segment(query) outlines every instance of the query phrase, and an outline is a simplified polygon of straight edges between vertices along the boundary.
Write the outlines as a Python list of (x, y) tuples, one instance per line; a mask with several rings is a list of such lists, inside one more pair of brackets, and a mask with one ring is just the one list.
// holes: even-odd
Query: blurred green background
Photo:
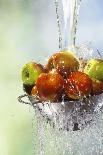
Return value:
[[(46, 57), (52, 53), (58, 50), (58, 40), (57, 25), (56, 20), (54, 3), (53, 1), (45, 0), (0, 0), (0, 88), (1, 86), (0, 93), (0, 155), (29, 155), (33, 154), (33, 145), (32, 143), (34, 138), (32, 134), (33, 130), (32, 124), (33, 114), (33, 109), (29, 106), (21, 104), (17, 101), (17, 97), (22, 94), (23, 94), (22, 85), (20, 74), (21, 69), (24, 63), (33, 60), (39, 62), (45, 62)], [(81, 38), (85, 40), (85, 36)], [(82, 14), (81, 18), (84, 18)], [(83, 12), (84, 7), (81, 11)], [(79, 27), (80, 30), (80, 24)], [(97, 14), (98, 16), (98, 11)], [(34, 154), (37, 155), (39, 154)]]

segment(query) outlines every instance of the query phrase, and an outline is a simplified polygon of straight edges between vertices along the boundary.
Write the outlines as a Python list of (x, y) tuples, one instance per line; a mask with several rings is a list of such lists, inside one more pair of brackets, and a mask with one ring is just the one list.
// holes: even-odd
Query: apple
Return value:
[(91, 61), (90, 59), (85, 67), (84, 72), (90, 76), (90, 77), (98, 80), (103, 81), (103, 59), (91, 59)]
[(29, 95), (31, 95), (31, 91), (34, 85), (29, 85), (23, 84), (23, 88), (24, 92), (25, 92)]
[(98, 95), (102, 93), (103, 93), (103, 82), (95, 79), (92, 79), (92, 84), (93, 88), (92, 91), (92, 95)]
[(65, 78), (72, 72), (77, 71), (79, 68), (79, 62), (78, 60), (73, 53), (67, 50), (62, 50), (64, 51), (61, 51), (52, 55), (48, 61), (47, 65), (46, 66), (47, 70), (51, 71), (54, 70), (60, 74)]
[(65, 91), (68, 97), (72, 99), (76, 100), (89, 96), (90, 92), (91, 94), (92, 88), (92, 81), (87, 74), (83, 73), (84, 72), (76, 71), (78, 72), (73, 72), (69, 75), (65, 84)]
[(30, 62), (26, 64), (25, 64), (22, 69), (22, 78), (23, 84), (28, 85), (35, 85), (35, 81), (36, 82), (38, 78), (41, 73), (45, 72), (45, 70), (41, 64), (38, 64), (34, 62)]
[(38, 96), (38, 90), (36, 86), (34, 86), (31, 91), (31, 95), (34, 96)]
[(48, 101), (53, 102), (58, 101), (62, 94), (64, 86), (64, 80), (62, 76), (58, 73), (54, 72), (51, 72), (47, 73), (42, 73), (37, 80), (36, 84), (37, 90), (38, 88), (38, 92), (39, 98), (43, 101)]

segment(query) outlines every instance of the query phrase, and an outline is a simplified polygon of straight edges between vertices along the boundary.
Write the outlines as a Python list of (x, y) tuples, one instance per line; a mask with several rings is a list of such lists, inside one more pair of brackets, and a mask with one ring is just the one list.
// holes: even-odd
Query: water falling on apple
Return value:
[(64, 31), (63, 29), (64, 39), (63, 46), (64, 50), (65, 48), (70, 50), (75, 53), (78, 58), (88, 59), (92, 58), (94, 50), (90, 47), (90, 45), (91, 47), (90, 42), (86, 43), (80, 43), (80, 44), (79, 46), (76, 42), (77, 38), (77, 34), (79, 18), (80, 9), (82, 2), (82, 0), (62, 0), (63, 11), (64, 23)]

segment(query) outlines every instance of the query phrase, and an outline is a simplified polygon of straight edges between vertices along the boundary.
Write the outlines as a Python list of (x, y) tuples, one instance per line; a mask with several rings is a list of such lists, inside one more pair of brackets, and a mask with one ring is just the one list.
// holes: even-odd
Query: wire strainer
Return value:
[[(77, 130), (85, 128), (88, 124), (90, 125), (94, 120), (95, 117), (101, 109), (103, 105), (103, 92), (102, 94), (94, 96), (77, 101), (64, 101), (56, 103), (44, 102), (38, 101), (40, 100), (36, 97), (30, 96), (26, 94), (22, 95), (18, 97), (18, 101), (22, 103), (28, 104), (32, 106), (38, 110), (43, 117), (47, 120), (51, 122), (60, 129), (67, 130)], [(26, 98), (30, 99), (29, 100), (29, 102), (25, 101)]]

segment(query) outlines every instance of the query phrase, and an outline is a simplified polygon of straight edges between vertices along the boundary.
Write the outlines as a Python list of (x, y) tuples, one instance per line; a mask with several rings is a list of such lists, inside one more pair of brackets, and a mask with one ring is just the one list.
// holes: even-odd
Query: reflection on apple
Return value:
[(52, 71), (54, 69), (65, 78), (72, 72), (75, 71), (77, 71), (79, 67), (79, 62), (78, 60), (73, 53), (67, 50), (62, 50), (64, 51), (61, 51), (52, 55), (48, 61), (47, 66), (46, 66), (49, 71)]
[(67, 81), (65, 85), (65, 91), (69, 98), (74, 99), (79, 99), (89, 96), (90, 92), (91, 94), (92, 88), (92, 81), (87, 74), (83, 73), (84, 72), (76, 71), (78, 72), (74, 72), (69, 75), (71, 76), (68, 76)]
[(44, 101), (49, 101), (53, 102), (58, 101), (61, 96), (62, 96), (62, 92), (64, 87), (64, 80), (62, 76), (58, 73), (54, 72), (51, 72), (47, 73), (42, 73), (39, 77), (36, 83), (36, 86), (38, 90), (38, 94), (41, 100)]
[(31, 95), (35, 97), (38, 96), (38, 90), (36, 86), (34, 86), (31, 91)]

